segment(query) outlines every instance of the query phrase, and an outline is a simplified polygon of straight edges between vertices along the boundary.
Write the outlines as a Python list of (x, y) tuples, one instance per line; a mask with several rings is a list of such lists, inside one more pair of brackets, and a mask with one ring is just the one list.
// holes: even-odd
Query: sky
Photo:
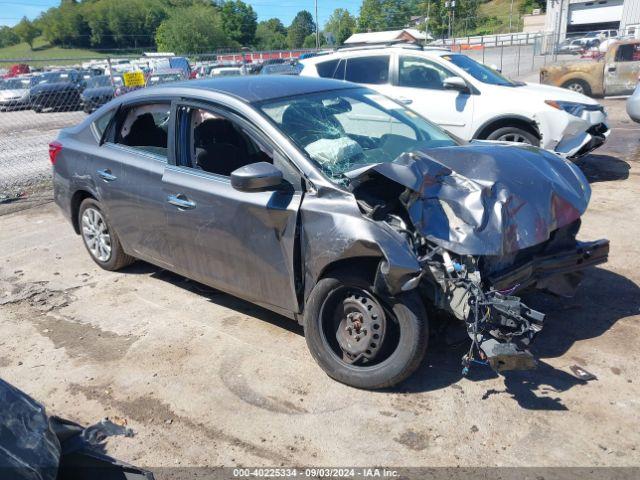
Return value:
[[(298, 11), (305, 9), (314, 14), (314, 0), (243, 0), (250, 4), (257, 13), (259, 22), (271, 18), (279, 18), (285, 26), (289, 25)], [(34, 19), (43, 11), (53, 6), (59, 6), (60, 0), (0, 0), (0, 25), (14, 25), (24, 16), (30, 19)], [(335, 8), (344, 8), (348, 10), (354, 15), (358, 14), (362, 0), (318, 0), (318, 22), (322, 28)]]

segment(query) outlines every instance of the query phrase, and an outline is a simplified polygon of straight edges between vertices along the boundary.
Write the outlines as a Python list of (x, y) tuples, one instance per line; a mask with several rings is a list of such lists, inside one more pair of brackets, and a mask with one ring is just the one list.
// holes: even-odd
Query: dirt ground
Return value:
[[(119, 273), (103, 272), (92, 262), (69, 224), (52, 203), (0, 217), (0, 376), (44, 403), (49, 412), (87, 425), (107, 416), (125, 417), (137, 434), (132, 438), (110, 438), (107, 452), (124, 461), (150, 468), (184, 466), (302, 466), (638, 466), (640, 462), (640, 380), (635, 375), (640, 359), (640, 241), (640, 128), (626, 119), (623, 100), (605, 100), (614, 130), (607, 145), (579, 163), (591, 181), (594, 193), (580, 233), (583, 239), (609, 238), (612, 244), (609, 264), (590, 270), (576, 298), (568, 300), (537, 295), (527, 300), (530, 306), (547, 313), (546, 325), (532, 349), (542, 359), (539, 370), (498, 376), (479, 366), (467, 378), (461, 377), (460, 359), (466, 346), (451, 346), (443, 337), (432, 341), (425, 363), (411, 379), (394, 390), (379, 392), (358, 391), (330, 380), (310, 358), (300, 329), (294, 322), (142, 262)], [(598, 378), (584, 383), (573, 376), (569, 367), (579, 365)]]

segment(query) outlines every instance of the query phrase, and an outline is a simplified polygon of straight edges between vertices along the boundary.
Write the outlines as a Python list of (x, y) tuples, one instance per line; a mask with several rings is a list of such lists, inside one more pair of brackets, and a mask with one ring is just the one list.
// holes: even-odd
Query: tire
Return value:
[[(423, 304), (416, 291), (406, 292), (394, 299), (381, 299), (374, 294), (368, 282), (351, 274), (337, 273), (329, 277), (321, 279), (311, 292), (304, 311), (304, 331), (307, 344), (312, 356), (319, 365), (331, 378), (353, 387), (364, 389), (378, 389), (393, 386), (409, 377), (419, 366), (425, 355), (428, 339), (428, 318)], [(368, 297), (367, 301), (374, 300), (373, 309), (366, 304), (370, 311), (375, 311), (379, 308), (383, 308), (385, 325), (369, 332), (381, 331), (382, 337), (379, 341), (377, 358), (351, 363), (345, 360), (346, 355), (336, 338), (341, 326), (350, 322), (344, 316), (346, 308), (344, 302), (351, 301), (350, 292), (356, 292), (355, 297), (361, 294)], [(341, 313), (332, 307), (340, 304), (340, 297), (348, 299), (343, 301)], [(361, 331), (366, 335), (367, 331), (363, 327)], [(342, 323), (337, 323), (342, 316)], [(376, 344), (370, 343), (374, 349)], [(369, 326), (376, 327), (375, 323)]]
[(528, 131), (517, 127), (501, 127), (492, 132), (487, 136), (487, 140), (504, 141), (512, 141), (520, 143), (523, 143), (535, 146), (539, 146), (539, 140), (535, 135)]
[[(116, 234), (109, 225), (99, 203), (95, 200), (91, 198), (84, 199), (79, 207), (78, 216), (78, 223), (83, 243), (92, 259), (103, 269), (111, 271), (116, 271), (134, 262), (135, 258), (125, 253), (119, 240)], [(92, 243), (90, 239), (96, 237), (95, 233), (99, 231), (102, 233), (102, 242), (96, 239), (96, 243)], [(99, 225), (104, 225), (104, 230), (100, 230)], [(105, 235), (105, 233), (108, 237), (108, 243)], [(107, 256), (107, 245), (109, 249)], [(87, 218), (84, 217), (86, 212)]]
[(591, 89), (588, 83), (582, 80), (578, 79), (574, 79), (566, 82), (562, 85), (562, 87), (584, 95), (591, 96)]
[(42, 113), (43, 110), (42, 107), (34, 107), (34, 112), (40, 114), (38, 113)]

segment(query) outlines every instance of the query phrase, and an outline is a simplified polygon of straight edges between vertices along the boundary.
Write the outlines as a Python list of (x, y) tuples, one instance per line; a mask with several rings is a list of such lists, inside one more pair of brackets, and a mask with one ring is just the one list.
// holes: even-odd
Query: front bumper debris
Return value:
[(497, 372), (532, 369), (536, 367), (537, 361), (528, 349), (535, 337), (543, 328), (545, 315), (528, 307), (515, 293), (530, 288), (542, 289), (562, 296), (571, 296), (580, 283), (585, 268), (606, 262), (609, 250), (609, 240), (601, 240), (583, 243), (574, 241), (573, 248), (567, 248), (566, 235), (576, 230), (571, 226), (558, 234), (543, 248), (537, 253), (525, 251), (527, 260), (523, 262), (515, 258), (513, 265), (496, 272), (483, 273), (491, 264), (472, 256), (457, 256), (438, 247), (432, 250), (425, 263), (432, 276), (442, 286), (443, 296), (437, 296), (441, 308), (447, 309), (465, 323), (471, 342), (469, 350), (463, 358), (463, 375), (467, 374), (472, 364), (479, 363), (489, 366)]
[(605, 143), (610, 133), (607, 123), (607, 115), (601, 108), (585, 111), (581, 117), (555, 111), (551, 112), (541, 112), (533, 116), (541, 137), (540, 147), (553, 151), (563, 157), (570, 159), (575, 159), (585, 155), (599, 147)]

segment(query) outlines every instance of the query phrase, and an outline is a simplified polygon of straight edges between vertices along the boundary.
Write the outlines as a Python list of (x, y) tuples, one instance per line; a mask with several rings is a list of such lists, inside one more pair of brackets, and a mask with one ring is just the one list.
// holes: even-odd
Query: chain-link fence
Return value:
[[(184, 76), (177, 60), (157, 69), (159, 63), (168, 61), (168, 57), (143, 58), (136, 56), (105, 59), (71, 59), (57, 58), (46, 61), (25, 59), (0, 59), (0, 67), (13, 70), (14, 76), (0, 81), (0, 204), (25, 199), (50, 184), (51, 174), (48, 153), (48, 143), (55, 139), (60, 129), (77, 124), (90, 112), (116, 95), (125, 93), (128, 88), (123, 80), (123, 72), (134, 69), (154, 67), (151, 71), (164, 71), (164, 74), (150, 73), (144, 79), (149, 84), (176, 80)], [(456, 51), (460, 51), (481, 62), (499, 69), (508, 76), (517, 77), (536, 71), (546, 63), (573, 57), (562, 53), (557, 49), (554, 35), (526, 34), (519, 33), (450, 39), (438, 42)], [(252, 52), (240, 51), (201, 55), (186, 55), (192, 68), (198, 76), (209, 76), (248, 73), (257, 65), (290, 63), (307, 51)]]

